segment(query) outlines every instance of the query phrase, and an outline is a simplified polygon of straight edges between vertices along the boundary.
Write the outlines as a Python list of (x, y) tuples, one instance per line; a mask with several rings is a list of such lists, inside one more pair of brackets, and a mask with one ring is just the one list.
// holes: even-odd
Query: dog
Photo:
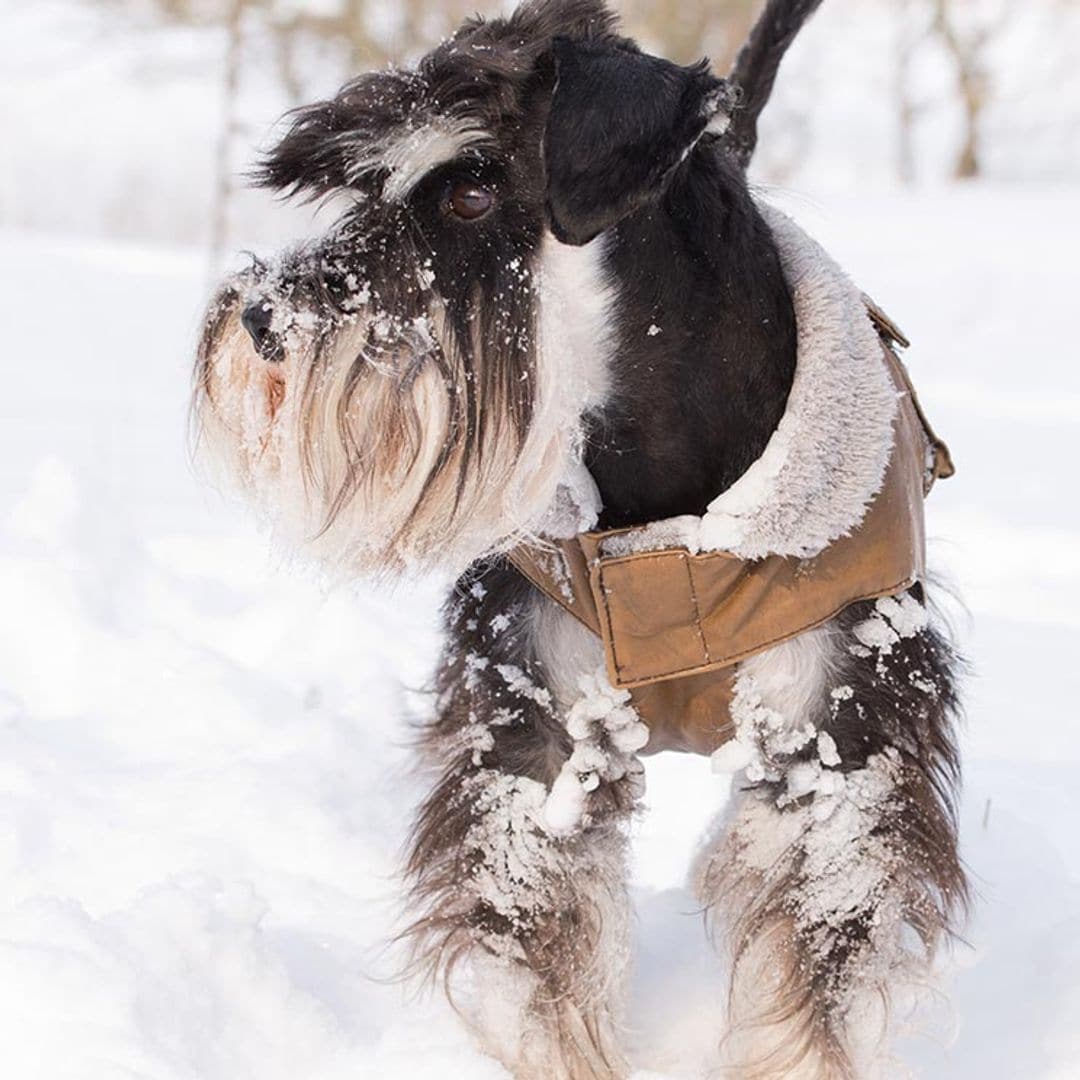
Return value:
[[(717, 1024), (717, 1064), (745, 1077), (849, 1077), (871, 1071), (890, 994), (926, 976), (937, 945), (954, 930), (968, 897), (956, 829), (958, 657), (929, 611), (921, 552), (921, 496), (884, 498), (888, 484), (927, 484), (951, 471), (896, 358), (902, 335), (795, 226), (750, 195), (745, 172), (778, 62), (817, 0), (769, 0), (729, 80), (647, 54), (619, 32), (602, 0), (530, 0), (505, 19), (473, 18), (412, 68), (359, 76), (331, 99), (300, 110), (257, 170), (258, 183), (295, 196), (348, 200), (328, 234), (230, 277), (211, 301), (196, 362), (194, 406), (200, 445), (284, 536), (341, 576), (391, 577), (436, 567), (460, 575), (446, 606), (446, 645), (419, 751), (434, 778), (411, 833), (406, 869), (413, 920), (407, 933), (416, 971), (441, 978), (487, 1050), (520, 1078), (608, 1078), (628, 1075), (619, 1039), (631, 922), (626, 880), (627, 824), (644, 795), (640, 754), (669, 746), (708, 753), (742, 780), (699, 854), (692, 878), (705, 913), (731, 947), (731, 993)], [(902, 422), (908, 424), (912, 466), (899, 465)], [(872, 578), (853, 582), (872, 548)], [(728, 615), (750, 589), (740, 626)]]

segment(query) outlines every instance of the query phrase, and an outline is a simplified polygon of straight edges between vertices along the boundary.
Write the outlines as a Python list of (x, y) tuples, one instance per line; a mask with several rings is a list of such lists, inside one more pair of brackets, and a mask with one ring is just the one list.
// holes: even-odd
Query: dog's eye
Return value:
[(464, 220), (471, 221), (481, 218), (491, 210), (495, 201), (493, 193), (488, 189), (472, 181), (458, 181), (451, 185), (446, 196), (446, 206), (449, 212)]

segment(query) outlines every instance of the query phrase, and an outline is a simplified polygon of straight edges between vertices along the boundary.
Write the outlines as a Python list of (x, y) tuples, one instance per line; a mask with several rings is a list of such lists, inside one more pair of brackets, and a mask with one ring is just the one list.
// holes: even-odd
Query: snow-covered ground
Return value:
[[(437, 643), (434, 582), (386, 593), (359, 588), (325, 595), (312, 579), (276, 557), (241, 515), (197, 484), (186, 463), (185, 430), (189, 356), (208, 273), (197, 255), (0, 233), (0, 317), (5, 327), (0, 477), (0, 1074), (25, 1080), (322, 1080), (395, 1077), (482, 1080), (506, 1075), (475, 1051), (442, 1001), (414, 996), (394, 983), (395, 862), (416, 790), (407, 776), (409, 721)], [(909, 361), (929, 413), (953, 448), (960, 474), (931, 495), (932, 553), (968, 601), (958, 629), (976, 670), (969, 687), (963, 846), (982, 898), (931, 1036), (912, 1040), (904, 1053), (919, 1077), (1000, 1080), (1080, 1076), (1080, 716), (1080, 514), (1074, 468), (1080, 424), (1080, 366), (1075, 334), (1078, 190), (970, 187), (916, 196), (783, 200), (885, 305), (916, 342)], [(651, 810), (635, 836), (638, 967), (632, 1020), (640, 1077), (696, 1077), (719, 1033), (716, 1004), (724, 981), (682, 880), (695, 840), (726, 794), (704, 759), (665, 757), (648, 762)]]

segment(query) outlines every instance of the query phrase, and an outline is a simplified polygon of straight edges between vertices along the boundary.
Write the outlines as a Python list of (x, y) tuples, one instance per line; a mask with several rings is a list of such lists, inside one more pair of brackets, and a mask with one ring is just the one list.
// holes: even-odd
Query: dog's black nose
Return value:
[(241, 323), (250, 336), (258, 352), (266, 359), (275, 359), (278, 352), (274, 335), (271, 328), (273, 317), (272, 306), (265, 301), (257, 301), (246, 305), (241, 316)]

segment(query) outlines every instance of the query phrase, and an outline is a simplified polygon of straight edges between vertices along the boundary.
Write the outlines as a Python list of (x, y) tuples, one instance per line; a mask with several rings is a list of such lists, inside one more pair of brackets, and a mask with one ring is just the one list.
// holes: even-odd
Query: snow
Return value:
[[(421, 689), (437, 648), (438, 581), (386, 593), (363, 587), (331, 591), (274, 552), (237, 511), (194, 481), (184, 448), (189, 360), (209, 277), (203, 259), (190, 253), (6, 232), (0, 235), (0, 315), (6, 328), (0, 502), (0, 1025), (6, 1073), (28, 1080), (212, 1080), (380, 1077), (494, 1079), (507, 1073), (478, 1054), (448, 1006), (392, 983), (401, 913), (394, 870), (418, 787), (409, 770), (409, 719), (429, 707)], [(1080, 637), (1080, 506), (1072, 496), (1080, 380), (1069, 323), (1079, 234), (1075, 189), (984, 186), (820, 201), (790, 195), (785, 203), (914, 339), (909, 364), (930, 417), (954, 450), (960, 472), (930, 495), (931, 555), (971, 608), (950, 607), (975, 670), (968, 687), (964, 852), (981, 898), (975, 920), (952, 958), (951, 1007), (942, 1006), (933, 1038), (913, 1038), (901, 1054), (921, 1078), (1063, 1078), (1080, 1073), (1080, 863), (1077, 723)], [(706, 945), (697, 906), (682, 884), (699, 837), (729, 789), (704, 758), (647, 758), (649, 812), (635, 826), (636, 975), (630, 1024), (637, 1079), (700, 1076), (717, 1037), (725, 972)]]
[[(466, 850), (479, 853), (480, 859), (471, 888), (500, 914), (518, 925), (538, 910), (544, 910), (546, 882), (550, 880), (550, 865), (555, 861), (552, 845), (543, 825), (543, 805), (548, 792), (538, 781), (483, 769), (472, 777), (469, 795), (479, 810), (466, 838)], [(491, 934), (490, 941), (492, 948), (520, 947), (511, 936)]]
[(853, 634), (864, 649), (877, 649), (882, 656), (890, 654), (893, 646), (903, 639), (913, 637), (927, 626), (929, 618), (926, 608), (908, 593), (899, 598), (883, 597), (876, 601), (874, 614), (853, 627)]
[(819, 731), (817, 737), (817, 744), (818, 756), (822, 765), (827, 767), (834, 768), (842, 763), (833, 737), (828, 732)]
[(578, 686), (580, 694), (564, 719), (567, 731), (574, 742), (574, 749), (558, 775), (545, 802), (544, 820), (549, 832), (558, 836), (569, 835), (588, 823), (586, 794), (598, 788), (601, 781), (617, 782), (629, 777), (627, 782), (636, 793), (643, 770), (636, 753), (648, 742), (650, 732), (630, 703), (630, 691), (613, 688), (602, 665), (597, 671), (583, 675)]

